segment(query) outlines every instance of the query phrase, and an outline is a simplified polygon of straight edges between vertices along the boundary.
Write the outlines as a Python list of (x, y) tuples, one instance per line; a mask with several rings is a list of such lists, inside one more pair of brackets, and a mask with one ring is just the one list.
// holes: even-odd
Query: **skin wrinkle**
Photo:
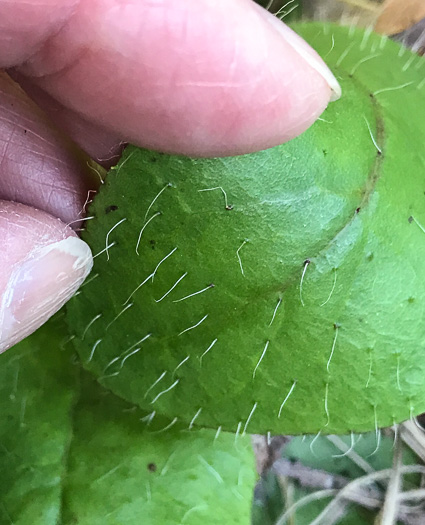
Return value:
[[(74, 207), (80, 202), (79, 195), (76, 195), (74, 199), (69, 197), (64, 203), (64, 197), (58, 194), (58, 188), (51, 185), (49, 189), (46, 184), (46, 186), (49, 190), (44, 192), (44, 199), (46, 207), (52, 206), (56, 207), (65, 205), (69, 207)], [(25, 199), (31, 198), (32, 196), (25, 187), (13, 187), (9, 193), (8, 191), (8, 197), (13, 201), (18, 202)], [(4, 197), (0, 191), (0, 198)]]
[[(13, 252), (27, 253), (24, 247), (13, 244), (19, 230), (24, 238), (22, 242), (35, 241), (38, 246), (44, 244), (40, 239), (45, 237), (52, 238), (56, 237), (59, 240), (68, 236), (70, 232), (67, 232), (65, 225), (58, 220), (51, 218), (47, 223), (44, 213), (36, 210), (31, 210), (31, 216), (25, 215), (28, 209), (27, 207), (19, 204), (0, 201), (0, 237), (5, 244), (13, 245)], [(8, 250), (0, 250), (0, 264), (10, 257)], [(37, 231), (37, 235), (33, 234)], [(0, 277), (4, 277), (2, 273)]]
[[(54, 190), (60, 190), (60, 192), (66, 193), (70, 195), (74, 195), (75, 197), (79, 196), (79, 192), (73, 188), (68, 185), (67, 181), (61, 181), (61, 183), (57, 183), (54, 181), (45, 181), (38, 179), (37, 181), (37, 185)], [(34, 182), (34, 178), (29, 175), (31, 174), (27, 173), (23, 176), (23, 181), (26, 177), (30, 183)], [(40, 177), (43, 175), (43, 170), (39, 170)], [(28, 185), (24, 185), (25, 190)]]
[[(238, 39), (234, 39), (232, 49), (232, 56), (228, 73), (229, 79), (222, 82), (220, 87), (225, 90), (234, 89), (237, 97), (242, 87), (246, 98), (251, 97), (262, 101), (261, 94), (257, 95), (263, 85), (264, 79), (264, 68), (259, 68), (258, 74), (249, 78), (243, 83), (233, 80), (239, 77), (237, 65), (238, 63)], [(239, 112), (236, 112), (233, 118), (227, 120), (227, 125), (220, 136), (224, 143), (227, 138), (238, 132), (240, 126), (241, 116)], [(258, 62), (267, 63), (269, 56), (269, 51), (268, 42), (263, 30), (261, 33), (256, 35), (257, 42), (261, 41), (260, 50), (261, 48), (261, 58)], [(226, 112), (225, 104), (221, 112)], [(214, 120), (214, 115), (212, 114), (210, 119)], [(237, 107), (237, 103), (234, 103), (235, 107)]]
[[(46, 245), (46, 240), (57, 237), (57, 232), (51, 228), (46, 228), (46, 224), (41, 221), (31, 221), (30, 226), (29, 224), (15, 225), (10, 220), (6, 222), (8, 233), (6, 241), (6, 248), (8, 244), (11, 249), (15, 249), (16, 236), (26, 236), (29, 225), (34, 232), (37, 228), (37, 236), (33, 236), (34, 245), (33, 243), (34, 250)], [(66, 238), (65, 227), (63, 227), (63, 233), (59, 236), (58, 240)], [(19, 260), (14, 261), (12, 265), (19, 264), (22, 260), (22, 256)], [(2, 225), (2, 235), (4, 226)]]
[(231, 61), (229, 68), (229, 73), (230, 79), (234, 79), (236, 75), (236, 67), (240, 59), (240, 45), (238, 40), (237, 39), (234, 43), (233, 53)]
[[(222, 87), (226, 89), (233, 88), (239, 89), (241, 87), (245, 87), (244, 92), (249, 91), (245, 88), (249, 87), (254, 99), (258, 99), (262, 101), (263, 108), (265, 105), (261, 96), (256, 95), (260, 91), (264, 81), (264, 69), (260, 67), (259, 74), (254, 76), (250, 79), (248, 79), (248, 83), (243, 86), (237, 83), (233, 86), (232, 84), (238, 76), (238, 70), (237, 66), (239, 62), (239, 40), (235, 39), (233, 43), (232, 56), (229, 71), (229, 82), (223, 83)], [(267, 63), (269, 56), (269, 48), (267, 39), (263, 30), (260, 35), (256, 34), (256, 39), (262, 41), (262, 45), (260, 47), (263, 53), (260, 62)], [(229, 123), (227, 130), (225, 130), (222, 136), (222, 140), (225, 141), (227, 136), (237, 132), (239, 115), (236, 115)]]
[(49, 206), (53, 200), (54, 203), (56, 195), (55, 194), (56, 192), (54, 188), (52, 186), (47, 193), (45, 197), (45, 201), (47, 206)]
[[(46, 206), (52, 205), (52, 207), (66, 204), (66, 201), (64, 204), (64, 199), (58, 191), (61, 188), (57, 188), (55, 185), (47, 183), (41, 183), (39, 184), (44, 185), (47, 191), (44, 192), (44, 197)], [(22, 195), (26, 195), (27, 191), (25, 187), (21, 188), (15, 188), (14, 197), (13, 201), (19, 201)], [(75, 199), (69, 198), (68, 201), (68, 207), (75, 206), (80, 200), (78, 194), (75, 194)]]
[[(234, 100), (238, 100), (241, 88), (246, 91), (249, 86), (252, 92), (258, 91), (255, 88), (261, 87), (263, 80), (263, 70), (260, 70), (260, 74), (243, 82), (234, 82), (232, 79), (215, 82), (186, 81), (184, 82), (174, 81), (173, 86), (179, 88), (184, 88), (184, 89), (196, 87), (204, 90), (220, 88), (227, 91), (234, 90)], [(243, 110), (230, 112), (225, 109), (228, 106), (227, 99), (219, 99), (216, 104), (210, 108), (210, 117), (211, 121), (215, 121), (216, 115), (220, 120), (222, 114), (227, 113), (226, 126), (217, 126), (217, 129), (220, 129), (220, 136), (217, 131), (216, 133), (220, 138), (222, 143), (226, 143), (228, 139), (238, 132), (240, 125)], [(203, 133), (203, 126), (201, 122), (196, 131), (199, 135)], [(240, 104), (231, 102), (231, 106), (235, 107), (240, 106)], [(156, 82), (155, 87), (157, 88), (164, 87)], [(227, 97), (231, 100), (230, 93)], [(233, 75), (235, 68), (233, 65)]]
[(76, 219), (82, 207), (88, 191), (96, 186), (83, 158), (77, 152), (76, 148), (54, 129), (43, 114), (16, 84), (5, 75), (0, 73), (0, 93), (7, 93), (6, 97), (0, 97), (0, 198), (16, 200), (47, 211), (56, 216), (61, 217), (66, 223)]
[(12, 77), (23, 89), (36, 104), (47, 113), (52, 123), (59, 129), (60, 129), (85, 151), (88, 155), (105, 168), (108, 169), (118, 161), (123, 148), (123, 141), (117, 133), (98, 126), (85, 118), (86, 117), (67, 108), (27, 78), (14, 71)]
[[(11, 137), (14, 136), (17, 129), (21, 129), (21, 130), (31, 134), (31, 131), (26, 127), (8, 120), (4, 118), (0, 117), (0, 121), (7, 122), (13, 126), (10, 136), (5, 142), (9, 143), (13, 142)], [(59, 156), (48, 156), (45, 152), (39, 151), (34, 150), (36, 149), (31, 149), (30, 152), (36, 155), (41, 155), (44, 159), (48, 159), (53, 160), (55, 164), (61, 164), (66, 167), (68, 167), (68, 163), (60, 158)], [(35, 133), (32, 133), (37, 139), (41, 139), (41, 137)], [(47, 146), (48, 145), (54, 147), (54, 145), (45, 140)], [(6, 150), (2, 155), (6, 156)], [(24, 146), (23, 144), (19, 144), (20, 146)]]
[[(8, 123), (17, 127), (21, 128), (24, 132), (32, 135), (48, 146), (54, 147), (54, 144), (32, 130), (31, 131), (30, 126), (36, 124), (36, 121), (34, 120), (27, 119), (28, 124), (26, 125), (22, 124), (9, 120), (4, 117), (0, 117), (0, 121)], [(10, 113), (18, 117), (18, 115), (9, 111), (5, 108), (0, 106), (0, 110), (5, 112)]]
[(43, 160), (43, 161), (48, 160), (52, 160), (54, 163), (54, 165), (58, 164), (62, 164), (63, 166), (68, 167), (68, 163), (56, 156), (52, 156), (48, 155), (44, 152), (37, 151), (33, 149), (29, 151), (34, 155), (38, 155), (42, 156)]
[[(47, 200), (46, 204), (54, 195), (55, 199), (58, 199), (58, 190), (61, 191), (68, 193), (70, 195), (72, 195), (72, 192), (69, 192), (67, 188), (58, 186), (52, 183), (47, 183), (39, 182), (39, 184), (45, 187), (48, 191), (49, 192), (46, 194)], [(80, 196), (77, 192), (73, 193), (75, 197), (75, 201), (80, 200), (76, 198)], [(62, 202), (62, 197), (61, 200)]]
[[(7, 135), (4, 141), (5, 146), (0, 156), (0, 176), (3, 171), (3, 167), (4, 165), (8, 159), (8, 151), (11, 145), (13, 136), (15, 131), (12, 127), (11, 134)], [(1, 190), (1, 177), (0, 179), (0, 192)]]

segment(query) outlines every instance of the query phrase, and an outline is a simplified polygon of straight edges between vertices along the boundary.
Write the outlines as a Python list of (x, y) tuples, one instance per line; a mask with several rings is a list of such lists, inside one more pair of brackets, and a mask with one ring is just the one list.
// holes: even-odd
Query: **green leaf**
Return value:
[(26, 340), (0, 356), (0, 524), (9, 525), (48, 525), (57, 523), (60, 515), (61, 503), (62, 481), (66, 472), (65, 461), (72, 430), (71, 413), (76, 397), (77, 368), (71, 364), (69, 353), (60, 350), (60, 343), (64, 336), (63, 323), (53, 320), (45, 327)]
[(239, 438), (227, 433), (221, 433), (215, 440), (215, 433), (208, 430), (169, 430), (170, 422), (162, 423), (162, 428), (141, 430), (140, 412), (131, 409), (120, 399), (88, 381), (83, 389), (74, 420), (74, 436), (69, 454), (68, 473), (64, 488), (63, 499), (64, 504), (63, 525), (93, 525), (142, 524), (191, 525), (225, 523), (231, 525), (247, 525), (250, 520), (252, 494), (255, 481), (254, 459), (249, 438)]
[(369, 430), (394, 423), (425, 410), (424, 307), (425, 206), (424, 159), (425, 128), (423, 58), (378, 35), (330, 25), (307, 24), (296, 28), (328, 61), (342, 85), (343, 99), (329, 106), (322, 118), (302, 136), (280, 147), (236, 158), (198, 160), (128, 148), (120, 165), (112, 170), (94, 203), (85, 236), (97, 256), (92, 279), (70, 305), (68, 319), (71, 334), (84, 363), (108, 389), (146, 409), (189, 423), (196, 414), (196, 425), (262, 433), (339, 433)]
[(246, 525), (250, 518), (252, 493), (255, 480), (254, 458), (249, 438), (222, 433), (215, 438), (215, 432), (183, 429), (151, 415), (147, 419), (143, 413), (103, 389), (85, 374), (79, 379), (79, 368), (72, 363), (70, 354), (59, 346), (65, 332), (63, 324), (55, 320), (0, 357), (1, 418), (0, 423), (0, 525), (27, 525), (80, 524), (95, 525), (142, 524), (190, 525), (223, 523)]

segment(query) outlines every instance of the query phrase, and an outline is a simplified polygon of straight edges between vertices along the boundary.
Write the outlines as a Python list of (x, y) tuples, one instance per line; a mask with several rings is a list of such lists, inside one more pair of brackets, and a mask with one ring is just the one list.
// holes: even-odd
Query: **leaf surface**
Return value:
[(64, 336), (63, 323), (54, 320), (35, 334), (0, 356), (0, 525), (48, 525), (58, 523), (61, 512), (62, 481), (66, 471), (65, 463), (72, 430), (71, 412), (76, 399), (77, 368), (71, 364), (69, 352), (62, 351), (60, 344)]
[(62, 322), (56, 319), (0, 357), (0, 395), (1, 405), (0, 436), (0, 525), (33, 525), (90, 525), (150, 524), (155, 525), (190, 525), (223, 523), (246, 525), (250, 519), (252, 493), (255, 481), (254, 459), (249, 438), (222, 433), (215, 439), (215, 432), (183, 429), (153, 416), (148, 416), (106, 391), (79, 369), (69, 352), (60, 345), (66, 331)]
[(119, 166), (110, 173), (90, 212), (96, 217), (88, 223), (85, 237), (97, 255), (93, 278), (69, 306), (69, 330), (84, 363), (106, 387), (130, 401), (188, 424), (196, 414), (196, 425), (260, 433), (338, 433), (369, 430), (394, 423), (425, 410), (424, 355), (425, 328), (424, 303), (425, 210), (424, 157), (424, 59), (378, 35), (330, 25), (310, 24), (297, 26), (301, 34), (325, 57), (343, 86), (343, 99), (329, 106), (320, 120), (302, 136), (278, 148), (236, 158), (197, 160), (129, 148)]

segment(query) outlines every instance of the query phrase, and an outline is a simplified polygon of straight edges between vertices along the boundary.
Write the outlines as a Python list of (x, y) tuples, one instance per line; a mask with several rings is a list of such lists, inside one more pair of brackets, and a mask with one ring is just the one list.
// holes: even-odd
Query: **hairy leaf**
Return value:
[(75, 344), (85, 364), (112, 391), (137, 404), (188, 424), (196, 416), (194, 424), (237, 431), (296, 433), (364, 431), (393, 424), (425, 409), (424, 354), (425, 327), (424, 308), (425, 202), (424, 161), (424, 60), (382, 36), (331, 25), (298, 25), (298, 30), (326, 59), (342, 84), (343, 95), (307, 133), (283, 146), (236, 158), (198, 160), (129, 148), (119, 166), (111, 172), (94, 203), (85, 236), (97, 256), (93, 277), (70, 305), (68, 320)]
[(146, 417), (143, 413), (106, 391), (85, 374), (80, 377), (79, 367), (72, 363), (71, 354), (60, 345), (65, 331), (62, 323), (57, 320), (50, 323), (26, 340), (0, 356), (0, 391), (1, 409), (0, 432), (0, 524), (30, 525), (89, 525), (145, 524), (190, 525), (223, 523), (246, 525), (250, 518), (252, 493), (255, 480), (254, 461), (249, 438), (222, 433), (215, 438), (215, 432), (183, 429), (150, 414)]
[(54, 320), (26, 340), (0, 356), (0, 524), (29, 525), (48, 525), (57, 523), (61, 512), (62, 481), (66, 471), (65, 460), (72, 431), (71, 413), (76, 397), (77, 368), (71, 364), (69, 352), (62, 351), (60, 343), (64, 336), (63, 323)]

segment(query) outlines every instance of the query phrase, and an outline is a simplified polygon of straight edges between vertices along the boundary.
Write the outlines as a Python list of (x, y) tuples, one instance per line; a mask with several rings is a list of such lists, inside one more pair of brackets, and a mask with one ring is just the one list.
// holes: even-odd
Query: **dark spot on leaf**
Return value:
[(148, 470), (151, 472), (156, 472), (157, 468), (157, 465), (156, 464), (152, 462), (147, 465)]
[(149, 160), (153, 163), (157, 162), (158, 159), (155, 157), (153, 157)]
[(357, 207), (356, 210), (357, 215), (360, 211), (362, 209), (360, 208), (362, 207)]
[(110, 205), (105, 208), (105, 213), (107, 214), (113, 211), (116, 211), (118, 208), (118, 206), (114, 205)]
[(334, 325), (333, 324), (335, 330), (340, 328), (341, 326), (341, 324), (337, 322), (335, 322)]
[(408, 219), (408, 222), (411, 223), (413, 222), (413, 218), (411, 215)]
[(327, 150), (325, 149), (322, 150), (324, 156), (327, 156)]
[(408, 303), (411, 304), (415, 302), (415, 298), (411, 296), (408, 298)]
[(233, 209), (233, 205), (228, 205), (224, 208), (227, 210), (232, 210)]
[(374, 256), (373, 252), (369, 252), (366, 256), (366, 258), (370, 263), (373, 260)]

